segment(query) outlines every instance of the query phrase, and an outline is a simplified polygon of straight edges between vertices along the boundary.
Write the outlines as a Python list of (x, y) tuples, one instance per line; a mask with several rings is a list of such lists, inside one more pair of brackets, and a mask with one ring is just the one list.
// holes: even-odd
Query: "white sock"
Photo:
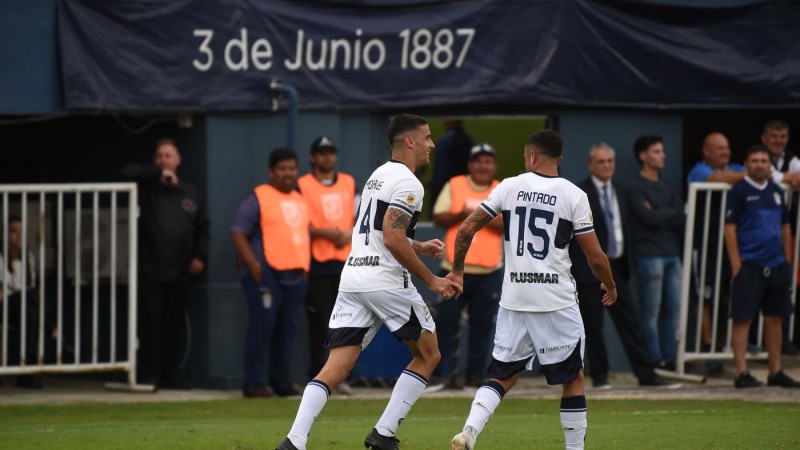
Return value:
[(488, 381), (478, 389), (473, 401), (470, 412), (463, 430), (469, 433), (476, 439), (483, 430), (505, 394), (505, 389), (498, 383), (494, 381)]
[(375, 427), (379, 434), (386, 436), (394, 436), (398, 428), (413, 405), (417, 400), (427, 385), (427, 380), (420, 375), (407, 369), (399, 377), (393, 389), (391, 397), (381, 417)]
[(565, 438), (566, 450), (573, 450), (584, 449), (584, 444), (587, 426), (587, 412), (585, 396), (576, 396), (561, 399), (561, 403), (560, 416)]
[(313, 423), (324, 407), (330, 395), (330, 389), (325, 383), (315, 379), (309, 382), (304, 391), (302, 398), (295, 420), (289, 433), (288, 437), (292, 444), (300, 450), (305, 450), (307, 442)]

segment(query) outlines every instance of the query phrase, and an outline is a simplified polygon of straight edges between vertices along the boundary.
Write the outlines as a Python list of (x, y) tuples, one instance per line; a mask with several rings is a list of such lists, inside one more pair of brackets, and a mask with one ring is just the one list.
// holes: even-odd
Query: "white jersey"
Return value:
[(537, 312), (555, 311), (575, 305), (577, 301), (577, 290), (570, 272), (569, 244), (574, 234), (593, 232), (592, 215), (586, 194), (571, 182), (562, 178), (545, 176), (537, 173), (528, 173), (503, 180), (482, 204), (481, 208), (493, 217), (502, 213), (505, 230), (504, 252), (505, 256), (505, 271), (500, 305), (509, 310)]
[(404, 288), (413, 288), (409, 274), (384, 245), (383, 220), (389, 208), (396, 208), (411, 216), (411, 222), (406, 234), (409, 240), (413, 239), (415, 228), (422, 206), (424, 190), (420, 182), (404, 163), (391, 160), (374, 171), (366, 183), (362, 192), (359, 209), (351, 240), (352, 248), (341, 275), (339, 290), (343, 292), (366, 292)]

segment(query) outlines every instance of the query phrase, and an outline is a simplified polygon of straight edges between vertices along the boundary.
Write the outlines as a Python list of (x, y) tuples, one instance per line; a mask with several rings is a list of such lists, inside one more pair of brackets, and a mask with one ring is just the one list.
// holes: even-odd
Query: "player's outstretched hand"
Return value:
[(441, 240), (437, 239), (433, 239), (425, 242), (420, 242), (416, 250), (419, 255), (431, 256), (437, 258), (441, 258), (444, 253), (445, 249), (445, 244)]
[(606, 284), (601, 283), (601, 289), (605, 291), (604, 295), (602, 299), (602, 303), (605, 307), (609, 307), (616, 303), (617, 297), (617, 292), (616, 287), (609, 289), (604, 285)]
[(463, 285), (464, 283), (463, 279), (464, 275), (463, 272), (456, 273), (451, 271), (447, 274), (445, 278), (454, 282), (459, 286), (462, 292), (463, 292)]
[(462, 291), (462, 286), (449, 279), (438, 277), (434, 277), (431, 283), (428, 285), (429, 289), (446, 300), (458, 298)]

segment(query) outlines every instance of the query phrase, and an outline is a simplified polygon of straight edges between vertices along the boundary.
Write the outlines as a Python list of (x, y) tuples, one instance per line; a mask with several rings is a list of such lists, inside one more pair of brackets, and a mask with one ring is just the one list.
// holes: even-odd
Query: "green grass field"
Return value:
[[(95, 404), (32, 406), (8, 406), (0, 408), (0, 449), (274, 449), (291, 426), (298, 400), (268, 399), (173, 403)], [(586, 442), (589, 449), (737, 449), (800, 448), (800, 404), (757, 403), (738, 401), (662, 400), (593, 400), (589, 399), (589, 429)], [(557, 449), (564, 447), (558, 414), (559, 400), (506, 399), (501, 405), (477, 443), (479, 450)], [(332, 399), (313, 429), (308, 449), (362, 449), (364, 437), (380, 415), (386, 400)], [(400, 430), (401, 448), (418, 450), (449, 449), (449, 438), (461, 428), (471, 401), (466, 398), (432, 398), (419, 400)]]

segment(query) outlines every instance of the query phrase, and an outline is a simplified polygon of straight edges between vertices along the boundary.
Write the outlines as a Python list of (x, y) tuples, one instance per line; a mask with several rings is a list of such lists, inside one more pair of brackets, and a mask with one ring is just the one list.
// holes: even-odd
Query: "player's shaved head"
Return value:
[(389, 125), (387, 132), (388, 138), (390, 145), (393, 145), (397, 139), (402, 138), (406, 133), (417, 130), (420, 126), (428, 124), (427, 122), (423, 117), (410, 114), (399, 114), (392, 119)]

